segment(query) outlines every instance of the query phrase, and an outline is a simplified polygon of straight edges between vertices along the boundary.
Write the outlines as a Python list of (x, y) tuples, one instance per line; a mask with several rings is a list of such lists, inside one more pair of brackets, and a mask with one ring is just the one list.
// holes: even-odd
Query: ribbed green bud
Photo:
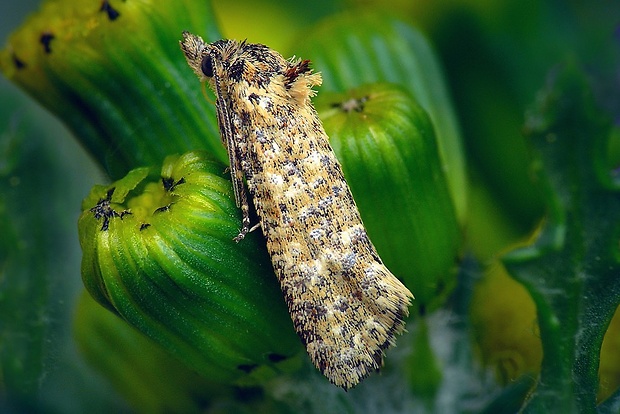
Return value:
[(167, 155), (200, 148), (209, 150), (225, 161), (225, 152), (220, 142), (213, 105), (206, 101), (178, 46), (178, 40), (183, 30), (191, 30), (202, 34), (212, 41), (219, 38), (209, 2), (185, 0), (172, 2), (141, 1), (137, 2), (113, 1), (81, 2), (47, 0), (38, 13), (31, 16), (24, 25), (13, 34), (0, 54), (0, 71), (61, 119), (113, 178), (120, 178), (135, 166), (160, 164)]
[(294, 330), (260, 234), (254, 232), (239, 243), (232, 241), (241, 227), (240, 213), (235, 204), (231, 183), (224, 173), (225, 167), (200, 152), (190, 152), (180, 156), (168, 157), (157, 175), (147, 168), (133, 169), (126, 177), (108, 186), (96, 186), (84, 201), (79, 224), (80, 241), (83, 252), (82, 275), (87, 289), (96, 300), (114, 311), (164, 348), (209, 379), (223, 381), (247, 380), (247, 373), (259, 379), (302, 348)]
[(372, 84), (351, 90), (343, 94), (322, 93), (317, 100), (317, 107), (334, 150), (342, 166), (370, 237), (388, 268), (406, 283), (416, 297), (414, 304), (420, 309), (439, 305), (454, 284), (455, 278), (455, 261), (461, 241), (459, 228), (448, 188), (447, 179), (442, 169), (432, 124), (424, 109), (404, 90), (396, 85), (386, 84)]
[(464, 155), (456, 115), (443, 78), (441, 67), (429, 42), (417, 29), (405, 23), (373, 11), (348, 13), (326, 19), (295, 46), (294, 52), (301, 57), (311, 59), (315, 68), (321, 72), (324, 80), (319, 95), (328, 91), (344, 92), (349, 89), (376, 82), (387, 82), (399, 84), (408, 91), (427, 112), (434, 125), (441, 163), (460, 225), (464, 223), (466, 215), (466, 176)]

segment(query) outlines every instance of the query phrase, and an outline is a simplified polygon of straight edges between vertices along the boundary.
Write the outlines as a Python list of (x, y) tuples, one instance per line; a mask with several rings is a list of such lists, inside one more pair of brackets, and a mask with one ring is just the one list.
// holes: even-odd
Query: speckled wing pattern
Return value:
[(237, 205), (243, 209), (244, 223), (237, 241), (249, 231), (248, 211), (243, 181), (245, 176), (266, 239), (269, 252), (296, 330), (302, 340), (313, 363), (332, 383), (345, 389), (353, 387), (369, 374), (382, 366), (384, 350), (394, 344), (395, 336), (403, 331), (412, 294), (383, 264), (367, 235), (342, 171), (310, 99), (314, 93), (312, 87), (321, 83), (320, 75), (311, 71), (308, 61), (288, 60), (264, 45), (225, 40), (207, 44), (198, 36), (184, 32), (181, 47), (190, 66), (202, 81), (208, 81), (215, 93), (218, 118), (222, 139), (228, 150)]

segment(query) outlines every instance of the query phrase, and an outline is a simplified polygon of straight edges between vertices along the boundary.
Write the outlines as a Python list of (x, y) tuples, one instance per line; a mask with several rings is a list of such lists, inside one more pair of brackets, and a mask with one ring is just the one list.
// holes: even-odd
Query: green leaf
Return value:
[(82, 288), (79, 273), (80, 252), (75, 227), (80, 201), (91, 182), (99, 175), (84, 153), (58, 123), (4, 81), (0, 79), (0, 125), (4, 126), (0, 134), (0, 412), (50, 412), (79, 413), (89, 409), (92, 413), (118, 411), (125, 408), (118, 396), (104, 381), (86, 366), (75, 351), (70, 333), (70, 324), (76, 293)]
[(525, 397), (535, 383), (535, 379), (530, 375), (524, 375), (509, 385), (482, 410), (480, 414), (512, 414), (518, 412)]
[(536, 304), (544, 357), (537, 386), (524, 408), (525, 412), (594, 412), (598, 382), (598, 370), (600, 349), (604, 334), (620, 300), (619, 228), (620, 218), (620, 196), (618, 184), (607, 167), (606, 147), (611, 130), (609, 122), (595, 102), (586, 77), (575, 65), (569, 65), (552, 71), (548, 84), (542, 91), (536, 104), (527, 117), (526, 131), (535, 149), (539, 179), (546, 196), (548, 213), (545, 223), (533, 245), (513, 251), (504, 257), (504, 262), (510, 273), (528, 289)]
[[(25, 138), (29, 137), (15, 113), (7, 109), (2, 118), (10, 127), (3, 131), (1, 143), (3, 148), (0, 157), (0, 274), (0, 382), (2, 393), (6, 393), (10, 401), (27, 404), (33, 404), (29, 399), (37, 393), (44, 370), (46, 352), (45, 339), (51, 330), (45, 314), (49, 311), (50, 292), (49, 257), (49, 233), (45, 230), (51, 226), (50, 218), (57, 212), (49, 211), (47, 215), (42, 200), (53, 201), (59, 188), (44, 181), (43, 178), (60, 178), (55, 163), (36, 148), (26, 145)], [(31, 162), (33, 158), (39, 160), (35, 165)]]

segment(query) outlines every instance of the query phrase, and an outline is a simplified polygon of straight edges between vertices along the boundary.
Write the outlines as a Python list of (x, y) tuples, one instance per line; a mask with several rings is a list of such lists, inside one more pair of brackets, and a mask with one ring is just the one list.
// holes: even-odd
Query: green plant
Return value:
[[(517, 411), (616, 412), (619, 405), (620, 366), (617, 361), (618, 251), (618, 128), (612, 124), (617, 87), (612, 80), (620, 59), (610, 46), (614, 12), (573, 4), (566, 9), (537, 1), (509, 1), (488, 9), (464, 0), (440, 6), (399, 4), (399, 18), (378, 13), (374, 5), (334, 2), (316, 8), (295, 2), (264, 2), (261, 7), (281, 13), (281, 30), (262, 34), (294, 33), (283, 53), (311, 59), (324, 78), (316, 104), (377, 249), (392, 269), (416, 295), (408, 332), (388, 355), (384, 369), (346, 394), (330, 385), (309, 363), (292, 329), (259, 232), (237, 245), (231, 240), (240, 224), (225, 165), (227, 158), (219, 136), (213, 105), (206, 99), (177, 46), (182, 30), (190, 30), (212, 41), (231, 33), (254, 40), (225, 12), (222, 21), (232, 23), (219, 29), (209, 2), (98, 1), (86, 4), (49, 0), (10, 39), (0, 55), (0, 71), (63, 121), (109, 179), (85, 197), (79, 222), (83, 279), (91, 298), (79, 293), (76, 260), (58, 263), (76, 249), (77, 200), (98, 178), (76, 165), (62, 165), (64, 143), (39, 139), (46, 131), (30, 121), (15, 122), (18, 112), (8, 100), (1, 103), (4, 129), (0, 141), (0, 409), (81, 412), (96, 400), (102, 411), (119, 410), (127, 401), (136, 412), (513, 412)], [(106, 379), (101, 381), (71, 350), (68, 321), (74, 311), (74, 331), (81, 353)], [(235, 13), (258, 6), (248, 1), (214, 8)], [(433, 38), (444, 69), (420, 28)], [(25, 102), (15, 92), (1, 90), (12, 101)], [(109, 383), (119, 394), (110, 398)]]

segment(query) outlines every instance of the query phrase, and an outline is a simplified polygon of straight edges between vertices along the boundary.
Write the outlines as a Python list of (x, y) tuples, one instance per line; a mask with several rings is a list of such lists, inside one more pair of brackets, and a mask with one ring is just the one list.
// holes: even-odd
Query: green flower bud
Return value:
[(466, 214), (466, 176), (464, 154), (456, 116), (442, 74), (442, 70), (432, 48), (424, 36), (412, 26), (374, 11), (349, 13), (326, 19), (295, 47), (295, 54), (312, 60), (314, 67), (322, 73), (324, 82), (319, 95), (328, 91), (344, 92), (349, 89), (376, 82), (388, 82), (398, 84), (407, 90), (427, 112), (434, 126), (441, 163), (460, 225), (464, 223)]
[(154, 176), (149, 168), (140, 168), (132, 171), (124, 178), (108, 186), (96, 186), (84, 201), (79, 224), (80, 240), (83, 252), (82, 275), (87, 289), (96, 300), (111, 309), (163, 347), (209, 379), (220, 381), (249, 380), (244, 376), (249, 373), (258, 380), (282, 364), (276, 364), (302, 349), (294, 330), (260, 234), (252, 233), (241, 244), (233, 241), (241, 226), (240, 213), (235, 204), (231, 183), (224, 175), (225, 166), (210, 159), (203, 152), (190, 152), (179, 156), (166, 158), (160, 175)]
[(460, 244), (460, 233), (444, 172), (441, 167), (433, 127), (425, 111), (399, 86), (387, 84), (373, 84), (351, 90), (344, 94), (320, 94), (316, 104), (334, 150), (340, 161), (370, 237), (388, 268), (408, 285), (416, 297), (414, 304), (420, 309), (437, 306), (455, 284), (455, 262)]
[(133, 2), (116, 1), (80, 2), (50, 0), (43, 4), (40, 11), (30, 17), (24, 25), (13, 34), (0, 54), (0, 71), (63, 120), (81, 142), (113, 178), (122, 177), (129, 169), (142, 165), (158, 165), (169, 154), (200, 148), (209, 150), (225, 161), (226, 155), (220, 141), (213, 105), (205, 100), (177, 45), (182, 30), (192, 30), (205, 34), (209, 40), (219, 39), (209, 1), (186, 0), (166, 3), (149, 1)]

